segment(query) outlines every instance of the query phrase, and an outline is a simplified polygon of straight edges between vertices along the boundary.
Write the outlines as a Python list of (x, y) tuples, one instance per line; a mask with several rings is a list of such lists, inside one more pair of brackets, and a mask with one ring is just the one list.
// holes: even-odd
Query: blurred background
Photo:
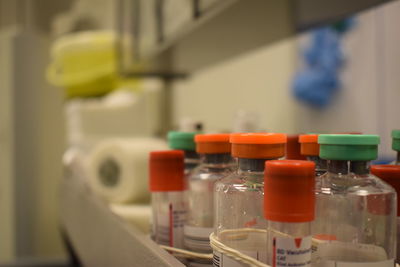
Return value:
[(259, 0), (255, 1), (233, 0), (166, 1), (112, 0), (85, 0), (63, 1), (41, 0), (0, 0), (0, 264), (61, 265), (69, 261), (61, 235), (59, 186), (63, 176), (63, 153), (72, 147), (88, 149), (103, 138), (113, 136), (165, 137), (167, 131), (173, 129), (193, 129), (201, 124), (205, 132), (242, 131), (265, 131), (290, 133), (317, 132), (360, 132), (381, 135), (380, 161), (389, 162), (395, 158), (390, 146), (390, 130), (399, 128), (400, 100), (400, 52), (399, 48), (400, 1), (371, 1)]

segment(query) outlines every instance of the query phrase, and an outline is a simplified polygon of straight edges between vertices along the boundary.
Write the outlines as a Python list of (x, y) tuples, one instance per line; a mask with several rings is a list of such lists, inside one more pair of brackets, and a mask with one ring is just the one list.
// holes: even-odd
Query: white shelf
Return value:
[[(157, 31), (151, 27), (144, 30), (134, 29), (135, 21), (135, 14), (142, 24), (151, 20), (151, 25), (157, 25), (162, 28), (162, 18), (150, 17), (157, 12), (148, 13), (140, 18), (139, 12), (133, 11), (141, 5), (133, 5), (132, 3), (143, 1), (149, 4), (149, 0), (120, 0), (122, 7), (118, 32), (121, 34), (121, 40), (129, 36), (133, 37), (131, 49), (125, 50), (127, 54), (121, 53), (122, 70), (126, 73), (135, 72), (135, 66), (140, 66), (140, 71), (144, 73), (190, 73), (238, 55), (275, 42), (294, 35), (304, 30), (317, 26), (334, 22), (358, 12), (392, 0), (274, 0), (219, 0), (197, 16), (190, 18), (172, 33), (158, 38), (154, 37), (161, 30)], [(134, 38), (154, 40), (143, 45), (141, 41)], [(145, 32), (151, 32), (152, 37), (148, 38)], [(142, 34), (134, 36), (138, 31)], [(146, 64), (147, 68), (143, 69)]]
[(161, 248), (148, 237), (123, 221), (111, 212), (106, 204), (93, 194), (82, 179), (78, 177), (69, 177), (63, 179), (60, 190), (61, 204), (61, 222), (72, 245), (79, 258), (84, 266), (89, 267), (116, 266), (120, 267), (129, 266), (185, 266)]

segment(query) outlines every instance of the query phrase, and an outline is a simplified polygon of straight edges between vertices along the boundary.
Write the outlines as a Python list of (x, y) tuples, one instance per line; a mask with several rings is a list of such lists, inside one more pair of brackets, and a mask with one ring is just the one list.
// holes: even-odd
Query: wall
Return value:
[(62, 175), (62, 167), (61, 160), (65, 145), (62, 90), (50, 86), (45, 79), (45, 71), (49, 61), (49, 53), (52, 37), (69, 31), (96, 28), (113, 28), (115, 1), (82, 1), (24, 0), (0, 0), (0, 146), (2, 150), (0, 156), (0, 263), (14, 261), (36, 259), (52, 260), (65, 258), (63, 245), (60, 236), (58, 185)]
[(400, 107), (396, 102), (400, 99), (400, 52), (397, 47), (399, 40), (397, 27), (400, 23), (400, 2), (396, 1), (377, 8), (366, 11), (357, 16), (355, 28), (344, 38), (343, 46), (346, 57), (346, 64), (341, 73), (343, 87), (335, 96), (331, 106), (323, 110), (317, 110), (304, 105), (293, 99), (290, 86), (295, 71), (301, 64), (300, 52), (309, 37), (305, 34), (251, 52), (194, 74), (187, 80), (176, 82), (174, 89), (174, 122), (176, 126), (181, 118), (188, 117), (204, 121), (208, 130), (231, 130), (234, 112), (241, 108), (259, 113), (262, 128), (272, 131), (279, 131), (291, 133), (298, 132), (321, 131), (325, 132), (358, 131), (382, 135), (381, 155), (393, 155), (390, 146), (390, 129), (400, 128), (398, 118)]
[[(397, 115), (400, 111), (400, 105), (396, 104), (400, 97), (400, 53), (397, 45), (400, 40), (397, 28), (400, 22), (400, 1), (395, 1), (380, 7), (366, 11), (357, 16), (355, 27), (345, 38), (343, 42), (343, 48), (346, 55), (346, 64), (341, 75), (343, 86), (335, 97), (331, 106), (324, 110), (317, 110), (301, 105), (296, 105), (296, 114), (297, 127), (299, 131), (324, 131), (328, 132), (339, 131), (360, 131), (364, 133), (377, 134), (381, 135), (380, 155), (392, 157), (390, 131), (395, 128), (400, 128), (400, 122)], [(299, 45), (304, 43), (300, 40)]]
[(13, 107), (12, 103), (13, 101), (12, 89), (13, 82), (11, 78), (12, 66), (12, 44), (5, 39), (12, 34), (12, 30), (9, 32), (2, 31), (0, 34), (0, 63), (0, 80), (2, 81), (0, 87), (0, 146), (2, 150), (0, 154), (0, 214), (1, 218), (0, 223), (0, 236), (2, 237), (0, 241), (0, 260), (4, 261), (8, 261), (15, 258), (15, 216), (14, 189), (13, 176), (14, 178), (13, 157), (14, 159), (13, 146), (14, 141), (13, 134), (13, 115), (12, 111)]
[[(64, 252), (60, 237), (60, 225), (58, 219), (58, 208), (57, 189), (62, 173), (61, 159), (64, 148), (64, 135), (62, 111), (62, 92), (48, 85), (45, 79), (45, 69), (48, 62), (50, 39), (47, 31), (48, 22), (62, 7), (55, 5), (52, 0), (47, 6), (44, 0), (26, 1), (0, 0), (0, 81), (0, 146), (2, 150), (0, 154), (0, 263), (41, 258), (48, 260), (56, 258), (62, 259)], [(41, 10), (43, 4), (47, 7)], [(37, 8), (41, 12), (36, 14)]]
[(49, 39), (29, 31), (17, 29), (9, 32), (4, 30), (1, 35), (1, 54), (6, 54), (1, 63), (2, 80), (8, 81), (2, 87), (2, 107), (4, 105), (1, 115), (3, 124), (1, 146), (5, 148), (5, 156), (2, 160), (1, 186), (3, 200), (0, 209), (2, 220), (0, 230), (4, 237), (0, 240), (1, 256), (0, 260), (5, 261), (40, 257), (45, 258), (61, 257), (63, 252), (60, 240), (60, 226), (58, 220), (58, 210), (57, 187), (62, 175), (61, 159), (64, 148), (64, 134), (62, 114), (62, 99), (61, 92), (47, 85), (43, 73), (47, 64)]
[(173, 112), (175, 126), (181, 118), (190, 117), (204, 122), (207, 130), (231, 130), (236, 112), (242, 109), (259, 114), (260, 128), (280, 132), (295, 132), (294, 117), (294, 103), (289, 91), (290, 79), (294, 69), (295, 53), (295, 40), (289, 39), (242, 55), (194, 74), (187, 80), (177, 82), (174, 91), (174, 101)]

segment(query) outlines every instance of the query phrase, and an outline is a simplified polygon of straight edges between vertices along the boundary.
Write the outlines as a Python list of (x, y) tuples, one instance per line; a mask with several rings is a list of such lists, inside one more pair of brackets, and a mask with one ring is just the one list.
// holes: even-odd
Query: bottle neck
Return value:
[(322, 159), (318, 156), (307, 156), (307, 160), (311, 161), (315, 163), (315, 166), (316, 174), (319, 175), (326, 172), (327, 168), (327, 160)]
[(342, 174), (347, 175), (345, 174), (353, 173), (357, 175), (362, 175), (370, 173), (369, 172), (370, 161), (357, 161), (335, 160), (328, 160), (328, 172), (336, 174)]
[(215, 168), (225, 168), (229, 166), (232, 162), (232, 158), (230, 153), (223, 153), (219, 154), (201, 154), (200, 157), (200, 163), (208, 167)]
[(195, 151), (189, 150), (184, 150), (184, 158), (185, 170), (190, 170), (195, 168), (200, 162), (200, 158), (199, 153), (198, 155)]
[(396, 162), (399, 166), (400, 162), (400, 151), (398, 152), (397, 153), (397, 158)]
[(238, 173), (243, 176), (244, 179), (255, 182), (259, 183), (263, 183), (264, 179), (264, 177), (265, 161), (269, 160), (273, 160), (271, 159), (256, 159), (238, 158)]
[(259, 172), (263, 173), (264, 171), (265, 165), (265, 161), (268, 159), (254, 159), (238, 158), (238, 162), (239, 170), (245, 172)]

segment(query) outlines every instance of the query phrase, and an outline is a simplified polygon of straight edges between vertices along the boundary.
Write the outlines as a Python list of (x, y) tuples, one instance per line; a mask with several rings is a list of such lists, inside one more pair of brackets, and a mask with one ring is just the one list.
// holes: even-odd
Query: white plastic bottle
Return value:
[[(229, 142), (229, 134), (199, 134), (195, 136), (196, 148), (197, 153), (200, 154), (200, 165), (192, 171), (188, 178), (188, 189), (187, 193), (188, 199), (188, 216), (184, 231), (184, 235), (185, 247), (192, 251), (203, 253), (212, 253), (209, 237), (213, 231), (214, 223), (214, 185), (216, 181), (228, 175), (232, 171), (231, 145)], [(188, 266), (212, 266), (212, 260), (192, 260)]]
[(314, 191), (315, 183), (315, 163), (309, 161), (295, 160), (279, 160), (275, 161), (266, 161), (265, 171), (264, 215), (268, 222), (268, 240), (267, 247), (268, 263), (271, 267), (290, 266), (302, 266), (307, 267), (311, 266), (311, 254), (312, 240), (311, 223), (314, 219), (315, 215), (315, 195)]
[(187, 207), (184, 196), (184, 155), (183, 151), (175, 150), (169, 151), (155, 151), (150, 153), (150, 160), (149, 164), (150, 174), (150, 180), (149, 178), (152, 204), (152, 238), (156, 243), (177, 248), (184, 248), (183, 241), (183, 231), (186, 218)]
[[(216, 223), (214, 233), (217, 239), (224, 245), (239, 251), (262, 262), (266, 263), (266, 247), (267, 243), (266, 226), (266, 221), (263, 214), (264, 174), (265, 160), (282, 158), (285, 154), (286, 135), (273, 133), (238, 133), (230, 135), (230, 141), (232, 145), (232, 156), (237, 158), (238, 165), (238, 169), (230, 175), (216, 183), (216, 193), (215, 197), (216, 209)], [(217, 250), (214, 250), (214, 266), (234, 267), (239, 266), (243, 266), (240, 262)]]
[(373, 135), (336, 134), (328, 135), (319, 135), (318, 141), (320, 145), (320, 157), (329, 161), (327, 173), (317, 178), (316, 187), (316, 218), (313, 230), (313, 236), (315, 245), (313, 253), (313, 266), (364, 267), (393, 267), (396, 253), (396, 222), (397, 200), (395, 190), (389, 185), (369, 172), (369, 161), (377, 158), (377, 149), (379, 142), (379, 136)]

